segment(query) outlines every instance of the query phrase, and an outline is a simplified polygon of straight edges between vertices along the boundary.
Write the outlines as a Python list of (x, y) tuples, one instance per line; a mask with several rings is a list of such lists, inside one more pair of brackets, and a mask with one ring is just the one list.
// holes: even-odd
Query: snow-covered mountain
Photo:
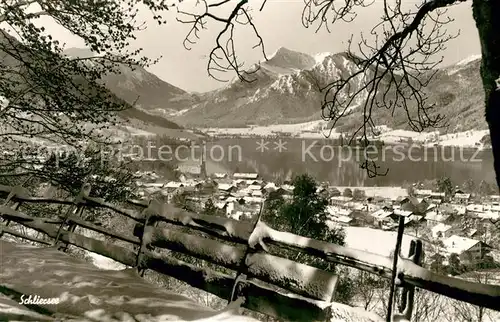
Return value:
[[(162, 80), (155, 75), (140, 67), (133, 69), (125, 65), (119, 65), (119, 73), (112, 73), (106, 74), (103, 78), (103, 82), (106, 88), (119, 98), (134, 106), (119, 113), (121, 118), (130, 121), (142, 129), (147, 129), (152, 126), (169, 129), (178, 129), (182, 127), (171, 121), (169, 117), (159, 117), (150, 112), (156, 109), (167, 109), (169, 101), (188, 94), (184, 91)], [(82, 48), (69, 48), (64, 51), (65, 55), (69, 57), (92, 57), (95, 55), (92, 51)], [(86, 63), (92, 63), (90, 60)]]
[[(187, 94), (185, 91), (162, 80), (155, 75), (141, 67), (137, 67), (133, 69), (125, 65), (119, 65), (119, 73), (112, 73), (108, 74), (104, 77), (104, 81), (107, 88), (111, 90), (115, 95), (131, 104), (135, 103), (135, 107), (140, 109), (149, 110), (160, 108), (168, 108), (168, 101)], [(94, 55), (89, 49), (75, 48), (69, 48), (65, 50), (65, 55), (76, 57), (91, 57)]]
[[(320, 108), (323, 95), (320, 88), (334, 80), (352, 74), (357, 68), (355, 62), (345, 53), (317, 55), (316, 57), (284, 48), (280, 48), (264, 62), (260, 66), (254, 65), (248, 71), (257, 71), (249, 76), (256, 80), (251, 82), (244, 82), (236, 79), (220, 89), (201, 95), (199, 104), (194, 104), (188, 111), (174, 119), (185, 124), (199, 126), (231, 126), (253, 124), (270, 124), (278, 122), (295, 122), (318, 119), (322, 116)], [(371, 75), (361, 75), (353, 80), (350, 87), (350, 92), (359, 87), (364, 78)], [(342, 96), (346, 97), (350, 94), (346, 91)]]
[[(184, 107), (183, 111), (173, 116), (176, 122), (192, 126), (211, 127), (234, 127), (255, 124), (262, 125), (284, 123), (295, 123), (321, 119), (321, 103), (324, 96), (320, 89), (334, 80), (347, 77), (357, 71), (356, 58), (344, 53), (326, 53), (313, 56), (283, 48), (280, 48), (258, 67), (253, 65), (248, 71), (257, 70), (250, 76), (256, 80), (252, 82), (242, 82), (236, 78), (225, 86), (217, 90), (199, 95)], [(445, 115), (450, 131), (486, 128), (482, 111), (484, 96), (479, 71), (480, 57), (475, 56), (448, 67), (439, 70), (425, 91), (429, 97), (428, 103), (436, 104), (432, 113)], [(377, 124), (383, 124), (395, 128), (405, 128), (407, 124), (407, 115), (403, 109), (392, 111), (381, 108), (375, 110), (373, 116)], [(362, 110), (356, 108), (364, 102), (365, 95), (360, 95), (350, 108), (348, 115), (343, 121), (342, 126), (349, 130), (358, 126)], [(365, 80), (373, 75), (373, 69), (352, 79), (349, 88), (339, 95), (342, 100), (361, 88)], [(389, 84), (388, 79), (383, 81), (383, 86)]]

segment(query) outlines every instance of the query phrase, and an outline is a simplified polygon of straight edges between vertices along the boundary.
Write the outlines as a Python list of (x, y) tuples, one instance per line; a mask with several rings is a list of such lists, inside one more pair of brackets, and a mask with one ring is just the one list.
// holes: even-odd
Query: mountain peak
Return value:
[(482, 57), (482, 55), (480, 54), (474, 54), (476, 55), (472, 55), (462, 60), (457, 63), (456, 64), (456, 65), (461, 66), (466, 65), (470, 63), (481, 59)]
[(292, 50), (285, 47), (279, 47), (271, 56), (269, 59), (269, 60), (275, 58), (273, 57), (281, 56), (298, 55), (296, 54), (300, 55), (303, 54), (303, 53)]
[(300, 70), (312, 68), (315, 65), (316, 61), (313, 57), (307, 54), (295, 51), (289, 49), (284, 47), (280, 47), (275, 53), (271, 55), (269, 59), (262, 65), (269, 67), (277, 67), (281, 69), (292, 70)]
[(72, 47), (64, 50), (64, 55), (77, 58), (91, 57), (95, 56), (95, 52), (94, 54), (90, 49), (86, 48), (80, 48)]

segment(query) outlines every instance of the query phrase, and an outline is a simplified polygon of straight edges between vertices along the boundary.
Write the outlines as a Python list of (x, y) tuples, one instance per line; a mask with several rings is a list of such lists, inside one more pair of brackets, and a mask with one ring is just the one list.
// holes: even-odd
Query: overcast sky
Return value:
[[(314, 29), (305, 29), (301, 23), (301, 15), (304, 3), (300, 0), (269, 0), (263, 12), (253, 11), (255, 22), (264, 40), (266, 53), (271, 54), (280, 47), (284, 47), (305, 53), (314, 54), (324, 52), (338, 52), (346, 50), (346, 42), (352, 34), (357, 35), (361, 32), (368, 33), (377, 22), (381, 14), (380, 0), (374, 0), (375, 4), (371, 7), (358, 10), (358, 17), (352, 23), (336, 23), (329, 34), (325, 31), (316, 33)], [(143, 48), (146, 55), (152, 57), (163, 56), (159, 63), (148, 69), (162, 79), (185, 90), (192, 91), (209, 91), (225, 84), (209, 78), (206, 70), (207, 56), (214, 44), (216, 33), (223, 26), (219, 23), (211, 23), (208, 30), (202, 32), (201, 37), (197, 44), (189, 51), (183, 47), (182, 42), (189, 30), (189, 26), (175, 21), (177, 13), (173, 11), (167, 16), (168, 20), (167, 25), (161, 26), (151, 23), (146, 30), (141, 32), (135, 45)], [(472, 16), (471, 0), (450, 8), (447, 14), (456, 20), (447, 27), (453, 34), (460, 29), (460, 37), (448, 43), (447, 49), (443, 54), (445, 58), (445, 64), (451, 64), (480, 52), (478, 36)], [(249, 51), (257, 40), (248, 32), (243, 29), (237, 38), (240, 52), (244, 52), (246, 64), (254, 63), (263, 59), (261, 52), (257, 50)], [(68, 47), (82, 47), (81, 43), (64, 32), (53, 24), (44, 22), (51, 32), (55, 33), (66, 42)], [(402, 0), (407, 3), (413, 5), (418, 3), (412, 0)], [(184, 1), (187, 6), (194, 1)], [(230, 80), (234, 75), (229, 75), (225, 77)]]

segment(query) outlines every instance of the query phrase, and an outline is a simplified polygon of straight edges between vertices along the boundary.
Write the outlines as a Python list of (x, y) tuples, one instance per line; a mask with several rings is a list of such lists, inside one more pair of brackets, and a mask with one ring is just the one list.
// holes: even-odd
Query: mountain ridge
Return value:
[[(126, 121), (133, 121), (142, 129), (147, 130), (149, 124), (155, 127), (170, 129), (182, 129), (183, 127), (168, 119), (168, 116), (160, 116), (152, 114), (147, 110), (161, 107), (165, 99), (173, 98), (177, 96), (186, 94), (186, 91), (165, 82), (155, 75), (138, 66), (133, 69), (124, 65), (119, 65), (119, 69), (118, 73), (109, 73), (105, 75), (102, 80), (104, 86), (120, 99), (121, 99), (131, 106), (123, 111), (119, 112), (119, 116)], [(90, 49), (72, 47), (64, 50), (63, 54), (69, 57), (83, 58), (84, 57), (93, 57), (96, 55)], [(143, 124), (137, 124), (137, 121)]]
[[(195, 127), (237, 127), (253, 125), (265, 125), (285, 123), (298, 123), (322, 119), (320, 106), (324, 97), (319, 88), (336, 79), (349, 76), (357, 70), (356, 59), (345, 52), (310, 55), (280, 47), (275, 53), (269, 56), (267, 61), (260, 63), (260, 69), (253, 74), (256, 80), (249, 83), (235, 79), (218, 89), (206, 93), (198, 94), (192, 104), (184, 107), (182, 112), (172, 116), (173, 120), (180, 124)], [(480, 58), (472, 56), (452, 65), (439, 69), (431, 82), (424, 90), (429, 95), (429, 102), (435, 103), (436, 107), (431, 111), (431, 115), (444, 114), (449, 127), (444, 131), (457, 131), (486, 128), (482, 110), (484, 98), (479, 72)], [(409, 129), (406, 113), (403, 109), (394, 111), (375, 109), (373, 117), (377, 124), (390, 126), (394, 128)], [(349, 112), (339, 125), (342, 130), (351, 131), (360, 126), (359, 121), (363, 114), (356, 108), (363, 103), (367, 93), (362, 93), (359, 99), (355, 101)], [(359, 88), (363, 81), (372, 75), (373, 70), (369, 70), (367, 75), (357, 76), (350, 84), (351, 89)], [(468, 118), (463, 122), (459, 119), (460, 114), (465, 114)], [(340, 93), (344, 97), (349, 97), (350, 92)]]
[[(217, 89), (203, 93), (188, 92), (163, 81), (150, 72), (143, 69), (135, 72), (125, 68), (120, 74), (105, 78), (106, 86), (119, 97), (130, 103), (136, 102), (137, 110), (152, 116), (157, 116), (187, 127), (239, 127), (253, 125), (264, 125), (290, 123), (299, 123), (323, 119), (320, 108), (323, 98), (320, 88), (338, 77), (348, 77), (357, 70), (356, 61), (359, 57), (352, 57), (347, 52), (333, 53), (320, 53), (312, 55), (280, 47), (263, 62), (251, 66), (250, 71), (260, 67), (252, 76), (257, 79), (253, 82), (243, 82), (236, 78)], [(431, 83), (424, 90), (429, 96), (429, 100), (437, 104), (431, 114), (444, 114), (450, 126), (445, 131), (457, 131), (487, 128), (484, 119), (482, 109), (484, 97), (479, 72), (480, 57), (471, 56), (455, 64), (439, 69)], [(377, 125), (386, 125), (396, 129), (408, 129), (406, 113), (401, 109), (394, 111), (376, 109), (373, 118)], [(338, 126), (339, 131), (351, 131), (360, 126), (359, 120), (362, 115), (358, 108), (364, 101), (367, 93), (362, 93), (350, 108), (347, 115)], [(369, 70), (367, 74), (356, 77), (349, 85), (355, 90), (366, 79), (372, 75), (373, 70)], [(346, 99), (352, 93), (346, 92), (340, 94)], [(140, 101), (142, 97), (147, 99), (145, 103)], [(464, 121), (459, 116), (465, 116)]]

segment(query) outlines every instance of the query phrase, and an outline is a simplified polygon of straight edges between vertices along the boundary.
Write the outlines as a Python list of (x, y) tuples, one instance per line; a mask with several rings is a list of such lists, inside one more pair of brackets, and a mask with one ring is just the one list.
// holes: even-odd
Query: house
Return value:
[(260, 187), (263, 183), (263, 181), (261, 180), (245, 180), (246, 185), (260, 185)]
[(450, 220), (451, 216), (451, 215), (439, 213), (434, 211), (433, 211), (426, 213), (425, 218), (428, 227), (432, 227), (440, 223), (446, 223)]
[(441, 223), (439, 223), (431, 228), (431, 233), (433, 238), (447, 238), (451, 236), (452, 226)]
[(268, 192), (276, 191), (278, 188), (274, 182), (271, 182), (267, 183), (264, 187), (264, 189)]
[(172, 181), (165, 184), (164, 189), (166, 189), (166, 191), (170, 193), (173, 192), (182, 187), (184, 187), (184, 184), (180, 182)]
[(335, 206), (328, 205), (326, 208), (326, 211), (329, 215), (329, 217), (348, 216), (352, 213), (350, 210), (343, 208)]
[(262, 203), (264, 199), (262, 197), (250, 196), (247, 196), (243, 197), (243, 201), (244, 200), (246, 204), (260, 204)]
[(437, 206), (436, 204), (432, 203), (431, 204), (430, 203), (424, 211), (424, 215), (428, 212), (436, 210)]
[(384, 224), (390, 223), (394, 223), (398, 218), (399, 217), (393, 213), (395, 212), (391, 209), (387, 208), (383, 208), (378, 210), (370, 214), (374, 221), (374, 225), (380, 226), (380, 227)]
[(500, 214), (500, 206), (499, 206), (492, 204), (491, 205), (487, 204), (471, 204), (466, 206), (466, 208), (467, 212), (479, 218), (488, 219), (497, 219), (500, 217), (499, 212)]
[(201, 182), (198, 184), (196, 186), (200, 193), (208, 195), (212, 195), (213, 194), (217, 191), (217, 187), (218, 185), (215, 181), (209, 180), (210, 181)]
[(469, 201), (471, 197), (471, 194), (465, 193), (455, 193), (454, 197), (453, 198), (456, 202), (464, 204), (467, 204)]
[(478, 230), (476, 229), (472, 229), (467, 233), (467, 237), (472, 238), (473, 238), (479, 235)]
[(275, 196), (281, 196), (286, 197), (284, 196), (290, 193), (279, 186), (276, 190), (272, 190), (272, 188), (268, 189), (263, 188), (265, 189), (262, 190), (267, 192), (270, 197), (271, 195), (271, 194)]
[(433, 194), (432, 190), (424, 189), (416, 189), (414, 193), (416, 197), (423, 197), (421, 198), (429, 197)]
[(434, 202), (438, 201), (442, 202), (446, 196), (444, 192), (432, 192), (430, 196), (428, 197)]
[(500, 195), (491, 195), (489, 196), (490, 200), (498, 202), (499, 200), (500, 202)]
[(454, 204), (449, 204), (454, 210), (455, 211), (457, 215), (465, 215), (467, 211), (466, 205), (462, 204), (456, 204), (452, 203)]
[(443, 241), (443, 243), (446, 248), (448, 253), (454, 253), (458, 254), (462, 263), (471, 264), (476, 263), (482, 259), (488, 253), (491, 248), (490, 246), (480, 241), (466, 237), (462, 237), (457, 235), (453, 235)]
[(397, 216), (408, 217), (414, 214), (413, 211), (404, 210), (400, 208), (401, 209), (394, 209), (394, 214)]
[(484, 210), (484, 206), (481, 204), (470, 204), (466, 206), (466, 211), (469, 212), (473, 214), (481, 212), (485, 211)]
[(410, 214), (405, 220), (405, 225), (414, 224), (418, 224), (424, 221), (425, 219), (425, 217), (420, 215)]
[(430, 204), (425, 198), (409, 197), (405, 197), (400, 201), (401, 209), (407, 211), (409, 211), (416, 214), (424, 214), (427, 210)]
[(155, 188), (159, 189), (164, 187), (165, 185), (165, 183), (147, 183), (142, 185), (145, 187), (150, 188)]
[(262, 197), (263, 195), (262, 191), (260, 190), (254, 190), (253, 192), (252, 190), (251, 196), (256, 197)]
[(256, 173), (234, 173), (233, 176), (233, 178), (238, 179), (254, 179), (254, 180), (258, 178), (258, 174)]
[(248, 189), (251, 191), (259, 191), (263, 188), (259, 185), (251, 184), (253, 185), (248, 186)]
[(321, 193), (327, 191), (327, 188), (323, 186), (320, 186), (316, 188), (316, 193)]
[(241, 189), (247, 186), (246, 180), (242, 179), (235, 179), (237, 180), (233, 180), (232, 183), (237, 189)]
[(217, 187), (219, 191), (223, 191), (224, 192), (229, 193), (235, 190), (236, 187), (232, 184), (221, 183), (220, 185), (219, 183)]
[(477, 213), (477, 217), (482, 219), (485, 220), (492, 220), (496, 221), (496, 220), (500, 219), (500, 213), (497, 211), (483, 211), (485, 212), (481, 212)]
[(483, 205), (483, 207), (484, 211), (488, 211), (499, 212), (500, 210), (500, 205), (498, 203), (494, 202), (490, 204), (487, 204)]
[(179, 191), (186, 195), (192, 196), (197, 194), (198, 190), (193, 186), (184, 186), (180, 188), (176, 191)]
[(329, 195), (332, 197), (336, 197), (341, 196), (341, 192), (338, 188), (334, 187), (328, 189), (329, 191)]
[(332, 205), (342, 206), (349, 202), (353, 200), (354, 199), (350, 197), (340, 196), (333, 196), (335, 197), (331, 197), (329, 201), (329, 204)]
[(236, 191), (238, 195), (243, 196), (250, 196), (252, 194), (252, 190), (250, 190), (247, 186), (246, 188), (240, 189)]

